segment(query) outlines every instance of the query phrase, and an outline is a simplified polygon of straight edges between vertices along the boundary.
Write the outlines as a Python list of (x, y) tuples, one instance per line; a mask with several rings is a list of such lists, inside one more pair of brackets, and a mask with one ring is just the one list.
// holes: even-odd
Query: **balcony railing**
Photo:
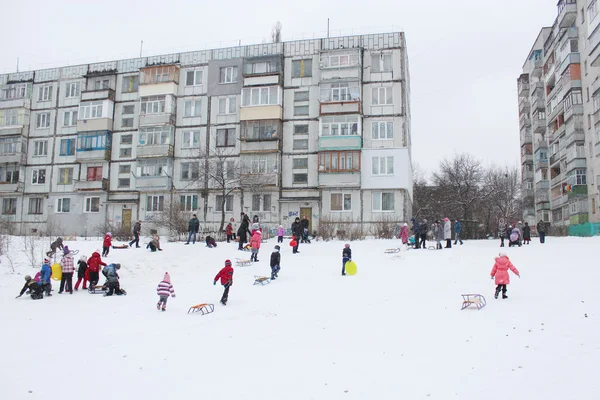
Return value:
[(525, 97), (521, 97), (519, 101), (519, 112), (523, 113), (529, 110), (530, 109), (530, 105), (528, 99)]
[(540, 190), (535, 192), (535, 202), (537, 203), (548, 202), (549, 200), (549, 194), (548, 190), (542, 191), (544, 190)]
[(522, 154), (521, 158), (521, 162), (524, 163), (532, 163), (533, 161), (533, 154)]
[(98, 90), (89, 90), (81, 92), (81, 101), (106, 100), (104, 99), (115, 100), (115, 90), (108, 88)]
[(550, 183), (551, 187), (555, 187), (558, 184), (562, 183), (565, 179), (565, 175), (563, 174), (559, 174), (552, 178), (551, 177)]
[[(589, 51), (588, 53), (592, 61), (590, 65), (596, 67), (600, 65), (600, 26), (597, 26), (595, 30), (592, 34), (588, 39), (588, 46)], [(598, 88), (593, 86), (594, 94)], [(595, 83), (598, 81), (594, 82)]]
[(80, 191), (93, 191), (97, 190), (108, 191), (108, 179), (102, 179), (96, 180), (74, 181), (74, 189)]
[(521, 141), (521, 145), (525, 144), (529, 144), (532, 143), (532, 134), (530, 133), (523, 133), (520, 135)]
[(15, 192), (23, 192), (24, 187), (24, 183), (22, 182), (18, 182), (14, 183), (10, 182), (0, 182), (0, 192), (4, 193)]
[(158, 190), (171, 189), (171, 177), (167, 176), (159, 175), (161, 176), (141, 176), (136, 178), (136, 189), (154, 189)]
[(551, 199), (551, 207), (553, 208), (560, 207), (569, 202), (569, 197), (566, 195), (561, 195)]
[(546, 120), (545, 118), (539, 119), (541, 118), (533, 118), (533, 122), (532, 127), (534, 133), (543, 133), (546, 131), (547, 125)]
[(571, 27), (575, 22), (577, 14), (577, 7), (576, 0), (561, 0), (558, 4), (558, 20), (557, 18), (558, 26), (561, 28)]
[(173, 145), (169, 144), (161, 144), (157, 145), (137, 145), (137, 157), (143, 158), (152, 157), (173, 157)]

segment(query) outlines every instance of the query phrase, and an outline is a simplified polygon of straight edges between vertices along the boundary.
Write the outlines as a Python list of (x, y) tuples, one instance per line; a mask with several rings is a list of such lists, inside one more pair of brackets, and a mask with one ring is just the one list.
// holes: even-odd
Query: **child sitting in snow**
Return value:
[(505, 253), (500, 252), (498, 257), (495, 259), (495, 263), (491, 272), (491, 279), (495, 279), (495, 284), (497, 285), (494, 298), (495, 296), (496, 300), (501, 290), (502, 292), (502, 298), (504, 299), (508, 298), (506, 294), (507, 290), (507, 286), (510, 282), (510, 279), (508, 271), (509, 269), (516, 275), (520, 277), (520, 273), (513, 265), (508, 257)]
[(271, 273), (271, 279), (274, 280), (278, 277), (278, 273), (280, 270), (280, 259), (281, 261), (280, 252), (280, 245), (275, 245), (274, 250), (271, 255), (270, 261)]
[(146, 248), (151, 250), (151, 252), (156, 252), (156, 250), (162, 251), (161, 247), (160, 246), (160, 238), (158, 235), (154, 235), (152, 240), (149, 243)]
[(170, 280), (170, 276), (167, 271), (164, 276), (162, 281), (158, 285), (157, 289), (157, 293), (159, 296), (159, 301), (157, 304), (157, 309), (159, 310), (166, 311), (166, 306), (169, 296), (176, 297), (174, 291), (173, 285), (172, 285)]
[(108, 256), (110, 248), (112, 245), (112, 236), (111, 232), (109, 232), (105, 234), (103, 242), (103, 246), (102, 257), (104, 257)]
[(217, 245), (215, 239), (208, 235), (205, 239), (206, 245), (208, 248), (212, 248), (217, 247)]
[(257, 255), (259, 251), (261, 243), (261, 231), (257, 229), (253, 231), (252, 237), (250, 241), (251, 249), (251, 256), (250, 260), (253, 261), (258, 262)]

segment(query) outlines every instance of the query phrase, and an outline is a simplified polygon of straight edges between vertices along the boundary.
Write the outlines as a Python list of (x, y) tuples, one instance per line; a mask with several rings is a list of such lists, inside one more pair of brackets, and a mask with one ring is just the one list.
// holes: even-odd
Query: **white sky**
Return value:
[(149, 0), (134, 2), (130, 0), (92, 2), (70, 0), (4, 2), (2, 8), (0, 72), (14, 72), (18, 56), (21, 71), (139, 56), (140, 40), (144, 40), (144, 55), (151, 55), (237, 45), (239, 39), (242, 44), (260, 43), (269, 37), (272, 25), (279, 20), (283, 24), (283, 40), (326, 36), (327, 16), (331, 21), (331, 35), (400, 30), (406, 32), (411, 78), (413, 161), (426, 171), (435, 170), (440, 160), (457, 152), (469, 152), (489, 162), (514, 165), (519, 164), (519, 136), (516, 80), (533, 42), (542, 26), (551, 26), (557, 14), (556, 0), (432, 0), (426, 1), (380, 0), (224, 1)]

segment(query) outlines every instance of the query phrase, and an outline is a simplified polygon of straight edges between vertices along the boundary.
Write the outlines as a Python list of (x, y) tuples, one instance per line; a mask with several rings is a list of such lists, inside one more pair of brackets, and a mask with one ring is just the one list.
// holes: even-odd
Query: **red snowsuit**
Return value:
[(219, 273), (215, 276), (214, 280), (215, 282), (220, 279), (222, 285), (231, 284), (233, 283), (233, 276), (234, 270), (231, 266), (227, 265), (219, 271)]
[(100, 266), (106, 266), (107, 264), (102, 261), (99, 253), (98, 252), (94, 252), (88, 261), (88, 271), (98, 273), (100, 270)]
[(111, 235), (107, 235), (109, 234), (105, 235), (103, 243), (103, 247), (111, 247), (112, 245), (112, 239)]
[(510, 279), (508, 271), (509, 269), (518, 276), (520, 275), (518, 270), (516, 269), (507, 256), (503, 256), (495, 258), (495, 263), (491, 272), (491, 277), (495, 277), (495, 285), (506, 285), (510, 283)]
[(233, 231), (233, 228), (231, 224), (228, 224), (226, 230), (226, 234), (228, 235), (232, 235)]

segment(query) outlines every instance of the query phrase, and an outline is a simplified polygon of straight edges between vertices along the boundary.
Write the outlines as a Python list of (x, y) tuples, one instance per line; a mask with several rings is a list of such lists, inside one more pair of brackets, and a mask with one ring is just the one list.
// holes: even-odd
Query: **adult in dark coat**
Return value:
[(309, 233), (309, 222), (306, 216), (304, 216), (306, 215), (302, 216), (302, 220), (300, 221), (302, 228), (302, 242), (305, 243), (310, 243), (310, 240), (308, 239)]
[(293, 254), (299, 253), (298, 248), (302, 237), (303, 231), (303, 229), (299, 218), (297, 217), (296, 216), (294, 223), (292, 223), (291, 228), (293, 236), (295, 236), (296, 246), (293, 247)]
[(428, 224), (427, 219), (424, 219), (420, 225), (419, 226), (420, 245), (423, 249), (427, 249), (426, 244), (427, 235), (429, 227)]
[(129, 243), (129, 247), (133, 247), (131, 246), (135, 243), (136, 244), (136, 248), (140, 248), (139, 243), (141, 229), (141, 225), (142, 221), (140, 219), (139, 221), (135, 223), (133, 229), (134, 239)]
[(525, 222), (523, 229), (523, 238), (524, 244), (529, 244), (531, 239), (531, 229), (527, 222)]
[(415, 240), (415, 247), (416, 249), (420, 248), (419, 243), (420, 245), (420, 236), (419, 223), (413, 216), (411, 219), (412, 225), (412, 229)]
[(248, 233), (250, 233), (249, 229), (249, 225), (250, 221), (248, 216), (245, 213), (242, 217), (242, 220), (238, 229), (237, 234), (239, 238), (239, 245), (238, 250), (243, 250), (244, 243), (248, 242), (247, 238)]
[(190, 243), (190, 240), (192, 240), (192, 243), (195, 244), (196, 238), (196, 236), (199, 231), (200, 223), (195, 213), (193, 216), (189, 221), (188, 224), (188, 233), (189, 231), (187, 242), (185, 243), (186, 245)]
[(545, 243), (545, 239), (546, 233), (548, 228), (546, 223), (541, 220), (540, 220), (537, 225), (537, 230), (539, 235), (540, 241), (541, 244)]

